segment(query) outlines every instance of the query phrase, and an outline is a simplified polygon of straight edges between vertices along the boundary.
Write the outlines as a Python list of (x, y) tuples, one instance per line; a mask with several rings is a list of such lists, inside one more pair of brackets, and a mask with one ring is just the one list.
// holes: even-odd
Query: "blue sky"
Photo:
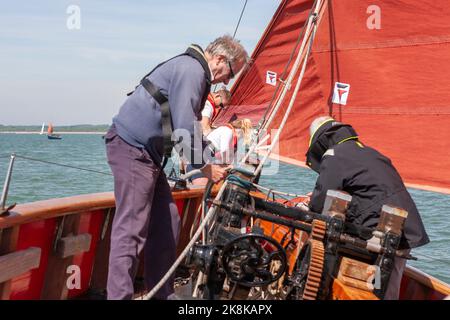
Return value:
[[(140, 78), (160, 62), (183, 51), (191, 43), (198, 43), (204, 47), (215, 38), (226, 33), (233, 34), (245, 0), (210, 1), (202, 0), (179, 1), (163, 0), (132, 0), (128, 1), (108, 0), (32, 1), (2, 2), (0, 13), (0, 124), (10, 124), (25, 125), (51, 122), (57, 125), (80, 124), (109, 124), (123, 102), (126, 93), (134, 88)], [(236, 37), (244, 44), (250, 55), (281, 0), (249, 0)], [(73, 16), (66, 12), (70, 4), (80, 7), (80, 29), (71, 30), (67, 29), (67, 20)]]

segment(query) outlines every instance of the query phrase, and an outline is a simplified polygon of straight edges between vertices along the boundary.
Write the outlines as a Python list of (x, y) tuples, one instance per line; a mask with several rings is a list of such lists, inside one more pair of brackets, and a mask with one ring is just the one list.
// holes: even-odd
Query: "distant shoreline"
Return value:
[[(89, 132), (91, 131), (84, 131), (74, 132), (76, 131), (70, 132), (63, 131), (61, 132), (53, 132), (53, 134), (67, 135), (72, 134), (94, 134), (103, 135), (107, 133), (105, 132), (101, 132), (95, 131)], [(35, 132), (29, 131), (0, 131), (0, 134), (31, 134), (40, 135), (40, 133), (39, 131)], [(47, 135), (47, 133), (45, 133), (41, 135)]]

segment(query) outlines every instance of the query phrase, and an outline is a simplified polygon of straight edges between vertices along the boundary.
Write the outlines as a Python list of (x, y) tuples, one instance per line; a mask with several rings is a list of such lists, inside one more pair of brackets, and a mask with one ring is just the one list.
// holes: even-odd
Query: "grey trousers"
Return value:
[[(138, 256), (144, 249), (144, 275), (147, 288), (152, 289), (166, 273), (175, 260), (180, 226), (180, 218), (164, 172), (154, 163), (146, 150), (129, 145), (117, 135), (113, 126), (105, 136), (107, 156), (114, 178), (114, 192), (116, 204), (116, 210), (112, 226), (111, 242), (107, 288), (107, 299), (132, 299), (134, 291), (133, 283), (139, 265)], [(173, 276), (156, 294), (154, 298), (165, 299), (173, 292)]]
[[(394, 260), (394, 267), (392, 271), (388, 286), (385, 293), (384, 300), (398, 300), (399, 298), (400, 287), (403, 274), (406, 264), (407, 260), (397, 257)], [(411, 249), (405, 249), (404, 252), (409, 253)]]

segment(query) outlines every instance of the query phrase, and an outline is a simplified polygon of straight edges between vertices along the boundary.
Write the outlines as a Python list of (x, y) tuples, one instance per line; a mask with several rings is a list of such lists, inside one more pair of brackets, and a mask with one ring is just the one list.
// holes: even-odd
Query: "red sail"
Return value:
[[(420, 0), (399, 1), (345, 0), (328, 0), (325, 4), (304, 79), (293, 110), (280, 139), (279, 156), (288, 163), (303, 164), (308, 143), (308, 126), (316, 116), (330, 114), (339, 120), (351, 124), (359, 134), (362, 141), (389, 156), (406, 182), (421, 188), (450, 193), (450, 8), (448, 0), (438, 0), (431, 2)], [(253, 65), (239, 77), (233, 88), (232, 105), (217, 121), (224, 122), (234, 115), (241, 117), (251, 115), (256, 122), (261, 118), (276, 88), (272, 82), (275, 76), (278, 83), (313, 4), (311, 0), (283, 0), (252, 55)], [(292, 92), (289, 92), (281, 110), (271, 127), (277, 129)]]
[(48, 124), (48, 128), (47, 132), (49, 135), (53, 134), (53, 127), (51, 123)]

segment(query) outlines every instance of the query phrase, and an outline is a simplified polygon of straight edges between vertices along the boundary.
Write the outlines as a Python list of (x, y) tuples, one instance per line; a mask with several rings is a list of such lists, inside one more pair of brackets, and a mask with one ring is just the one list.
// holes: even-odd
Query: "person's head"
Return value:
[(239, 129), (241, 130), (244, 142), (245, 145), (249, 145), (251, 141), (252, 127), (252, 123), (250, 119), (240, 119), (232, 121), (231, 124), (234, 128)]
[(357, 134), (351, 126), (337, 121), (333, 118), (329, 116), (322, 116), (313, 120), (310, 126), (310, 134), (309, 147), (306, 156), (306, 165), (320, 174), (320, 166), (324, 153), (329, 149), (336, 145), (348, 140), (357, 140), (358, 138)]
[(224, 108), (225, 108), (230, 104), (231, 100), (231, 93), (225, 88), (227, 87), (221, 87), (218, 91), (214, 92), (213, 95), (214, 101), (216, 106), (218, 106), (223, 109)]
[(213, 76), (212, 83), (215, 84), (222, 82), (226, 84), (248, 63), (249, 59), (247, 52), (237, 39), (233, 39), (229, 34), (216, 39), (208, 45), (205, 51), (205, 55), (209, 66)]

